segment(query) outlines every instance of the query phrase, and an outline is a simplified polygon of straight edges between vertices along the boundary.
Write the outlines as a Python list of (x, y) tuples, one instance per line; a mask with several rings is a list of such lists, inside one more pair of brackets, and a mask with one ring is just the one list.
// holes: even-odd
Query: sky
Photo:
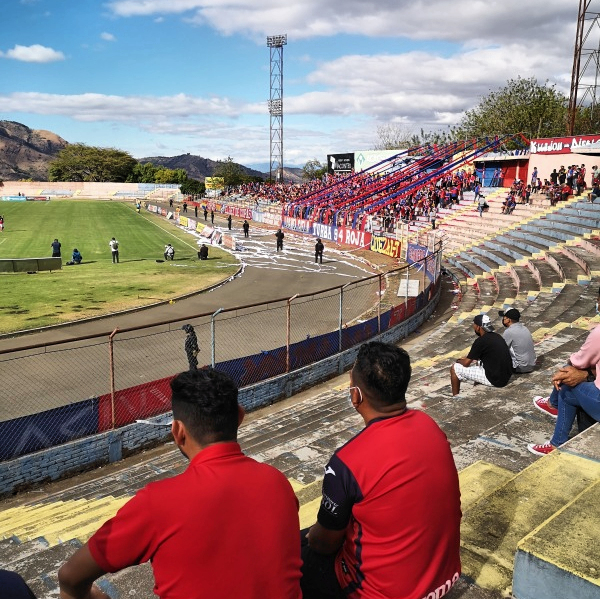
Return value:
[(464, 112), (476, 106), (480, 98), (518, 76), (552, 82), (562, 93), (569, 94), (578, 7), (576, 0), (382, 0), (286, 0), (3, 0), (0, 22), (0, 119), (17, 121), (33, 129), (50, 130), (69, 142), (123, 149), (136, 158), (192, 154), (215, 160), (230, 158), (249, 167), (270, 165), (270, 119), (267, 106), (270, 93), (270, 52), (266, 42), (267, 35), (288, 35), (283, 51), (283, 134), (284, 166), (302, 166), (312, 158), (326, 164), (327, 154), (374, 149), (380, 126), (397, 125), (410, 132), (445, 130), (459, 122)]

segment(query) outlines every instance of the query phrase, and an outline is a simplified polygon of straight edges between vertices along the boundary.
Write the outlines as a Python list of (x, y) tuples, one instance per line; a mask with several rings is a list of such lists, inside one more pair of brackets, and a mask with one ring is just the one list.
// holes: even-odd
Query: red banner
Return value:
[(530, 153), (544, 155), (577, 153), (579, 149), (585, 149), (595, 144), (600, 144), (600, 136), (595, 135), (593, 136), (578, 136), (542, 139), (531, 140), (530, 145)]
[[(170, 382), (173, 377), (167, 377), (115, 392), (115, 404), (114, 408), (115, 426), (119, 427), (139, 420), (171, 411), (171, 399)], [(112, 417), (113, 413), (110, 394), (106, 394), (99, 397), (99, 409), (98, 432), (102, 432), (113, 428)]]

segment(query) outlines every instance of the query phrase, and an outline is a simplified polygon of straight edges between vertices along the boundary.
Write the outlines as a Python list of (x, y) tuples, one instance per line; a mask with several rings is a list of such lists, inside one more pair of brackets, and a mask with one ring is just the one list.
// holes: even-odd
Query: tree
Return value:
[(149, 162), (143, 164), (138, 162), (134, 166), (130, 175), (127, 180), (127, 182), (138, 183), (155, 183), (155, 178), (158, 167)]
[(181, 193), (185, 195), (199, 195), (205, 193), (205, 183), (189, 178), (188, 178), (181, 184), (180, 189)]
[(400, 150), (409, 148), (411, 139), (412, 133), (404, 124), (394, 123), (389, 123), (377, 126), (377, 134), (378, 140), (373, 149), (376, 150)]
[(459, 124), (453, 133), (459, 139), (518, 133), (522, 133), (529, 138), (561, 136), (565, 134), (568, 105), (568, 99), (547, 81), (542, 85), (533, 77), (525, 79), (519, 77), (508, 81), (506, 86), (498, 89), (481, 98), (479, 103), (474, 109), (467, 111)]
[(49, 164), (49, 181), (110, 182), (123, 182), (127, 181), (137, 163), (133, 157), (126, 152), (112, 148), (104, 148), (89, 146), (82, 144), (72, 144), (61, 150), (54, 161)]
[(232, 158), (229, 155), (226, 160), (217, 162), (212, 175), (214, 177), (222, 177), (226, 186), (235, 186), (244, 183), (246, 179), (242, 166), (234, 162)]
[(321, 179), (327, 172), (327, 166), (322, 164), (316, 158), (314, 159), (308, 160), (302, 169), (302, 179), (307, 180)]

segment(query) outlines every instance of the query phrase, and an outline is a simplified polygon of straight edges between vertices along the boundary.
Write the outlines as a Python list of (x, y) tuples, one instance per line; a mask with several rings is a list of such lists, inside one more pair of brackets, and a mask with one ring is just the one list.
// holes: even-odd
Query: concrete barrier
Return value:
[(52, 271), (62, 269), (62, 259), (59, 257), (47, 257), (43, 258), (9, 259), (0, 259), (0, 273), (36, 272), (45, 271)]

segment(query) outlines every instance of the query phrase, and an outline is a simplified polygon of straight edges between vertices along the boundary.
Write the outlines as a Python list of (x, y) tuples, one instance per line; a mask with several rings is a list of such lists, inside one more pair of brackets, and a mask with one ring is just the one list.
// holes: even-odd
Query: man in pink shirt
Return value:
[(567, 365), (557, 371), (552, 378), (554, 389), (549, 397), (535, 397), (533, 401), (535, 407), (557, 419), (553, 436), (549, 442), (540, 445), (528, 444), (528, 450), (537, 455), (546, 455), (567, 441), (579, 407), (595, 420), (600, 422), (600, 326), (596, 326), (590, 333), (579, 351), (571, 356)]

